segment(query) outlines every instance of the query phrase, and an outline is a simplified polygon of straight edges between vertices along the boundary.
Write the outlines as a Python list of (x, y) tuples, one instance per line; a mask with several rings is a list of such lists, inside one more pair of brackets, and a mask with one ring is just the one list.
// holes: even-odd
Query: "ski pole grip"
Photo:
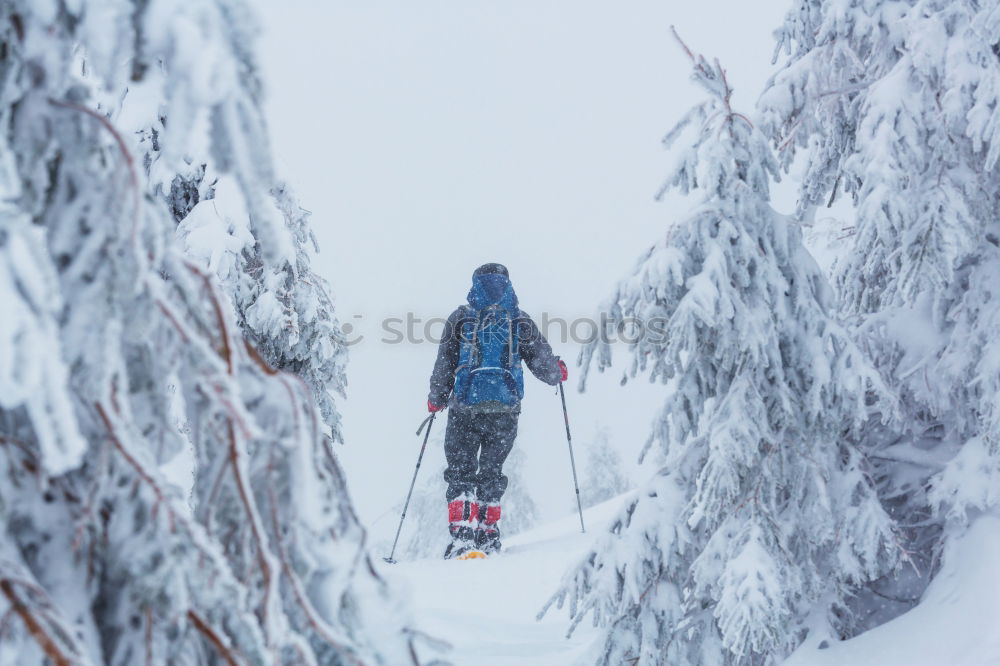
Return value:
[(423, 420), (416, 431), (416, 435), (419, 436), (422, 432), (425, 426), (426, 425), (433, 420), (437, 413), (431, 413), (428, 417)]

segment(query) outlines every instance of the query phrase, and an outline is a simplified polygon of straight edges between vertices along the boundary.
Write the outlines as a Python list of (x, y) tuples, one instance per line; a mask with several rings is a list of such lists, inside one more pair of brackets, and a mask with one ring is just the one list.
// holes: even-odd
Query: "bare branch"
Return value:
[(224, 642), (216, 631), (202, 618), (193, 610), (188, 610), (187, 616), (192, 625), (209, 641), (224, 660), (228, 666), (239, 666), (243, 663), (242, 659), (238, 659), (237, 654)]
[(20, 617), (28, 632), (46, 655), (57, 666), (72, 666), (73, 662), (59, 647), (43, 626), (41, 621), (36, 617), (26, 603), (18, 596), (10, 579), (0, 579), (0, 590), (8, 600), (13, 611)]

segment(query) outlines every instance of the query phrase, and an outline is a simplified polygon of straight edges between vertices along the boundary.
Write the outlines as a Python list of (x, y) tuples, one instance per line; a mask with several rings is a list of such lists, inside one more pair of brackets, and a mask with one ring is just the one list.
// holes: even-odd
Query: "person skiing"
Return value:
[(532, 319), (520, 309), (506, 267), (497, 263), (487, 263), (474, 270), (467, 305), (460, 306), (448, 317), (431, 377), (427, 407), (430, 413), (450, 407), (445, 438), (448, 528), (452, 540), (445, 552), (446, 559), (464, 556), (475, 550), (490, 554), (500, 551), (501, 500), (509, 481), (502, 471), (502, 466), (514, 444), (524, 387), (521, 360), (543, 382), (553, 386), (567, 379), (567, 365), (557, 357)]

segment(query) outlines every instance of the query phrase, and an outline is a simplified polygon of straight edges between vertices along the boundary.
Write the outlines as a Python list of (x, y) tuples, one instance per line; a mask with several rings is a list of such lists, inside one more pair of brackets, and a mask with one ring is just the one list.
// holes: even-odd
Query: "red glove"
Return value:
[(428, 398), (427, 407), (429, 412), (434, 413), (443, 410), (445, 406), (440, 406), (435, 404)]
[(563, 382), (567, 381), (568, 377), (568, 369), (564, 361), (563, 362), (560, 358), (557, 362), (561, 373), (560, 381)]

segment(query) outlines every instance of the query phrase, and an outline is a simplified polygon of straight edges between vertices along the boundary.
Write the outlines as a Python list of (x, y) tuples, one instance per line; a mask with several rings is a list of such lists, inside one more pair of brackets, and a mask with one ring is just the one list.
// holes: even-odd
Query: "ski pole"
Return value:
[(585, 531), (580, 494), (571, 439), (567, 407), (562, 383), (560, 382), (558, 386), (564, 417), (568, 445), (572, 472), (577, 503), (581, 527), (581, 533)]
[(422, 446), (420, 450), (414, 473), (401, 516), (390, 555), (382, 560), (388, 563), (395, 564), (394, 553), (396, 548), (408, 507), (410, 502), (421, 463), (425, 451), (436, 412), (432, 412), (420, 425), (415, 433), (418, 437), (426, 424), (427, 427)]

